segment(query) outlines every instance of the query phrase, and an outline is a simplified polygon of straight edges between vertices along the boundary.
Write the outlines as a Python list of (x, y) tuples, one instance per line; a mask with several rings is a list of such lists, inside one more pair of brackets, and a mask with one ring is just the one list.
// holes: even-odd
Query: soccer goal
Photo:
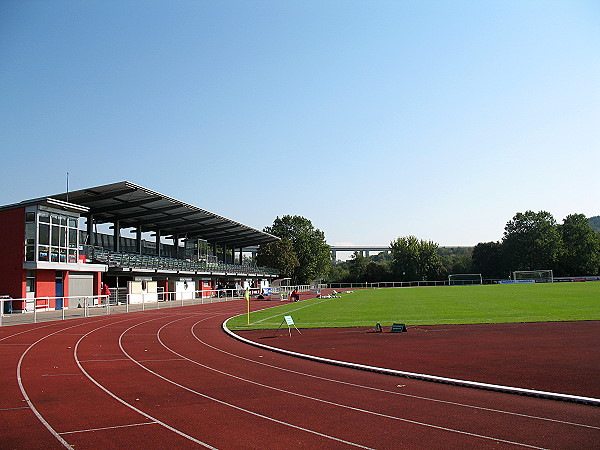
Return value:
[(482, 278), (481, 274), (450, 274), (448, 277), (448, 284), (452, 286), (453, 285), (471, 285), (482, 284)]
[(530, 271), (513, 271), (513, 279), (516, 281), (523, 280), (527, 280), (535, 282), (553, 282), (553, 270), (532, 270)]

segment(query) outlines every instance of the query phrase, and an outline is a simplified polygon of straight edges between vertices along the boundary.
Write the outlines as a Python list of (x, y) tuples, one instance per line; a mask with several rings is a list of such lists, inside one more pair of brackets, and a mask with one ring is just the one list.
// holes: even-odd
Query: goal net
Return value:
[(469, 285), (482, 284), (482, 278), (481, 274), (450, 274), (448, 277), (448, 281), (449, 285)]
[(532, 270), (530, 271), (513, 271), (513, 278), (515, 281), (524, 280), (528, 280), (534, 282), (553, 282), (553, 270)]

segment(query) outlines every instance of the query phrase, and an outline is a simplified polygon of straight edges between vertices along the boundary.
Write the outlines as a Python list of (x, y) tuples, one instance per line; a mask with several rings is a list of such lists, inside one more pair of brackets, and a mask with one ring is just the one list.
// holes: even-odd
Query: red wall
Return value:
[(0, 295), (8, 295), (14, 298), (21, 298), (25, 297), (25, 280), (26, 272), (23, 268), (24, 258), (24, 254), (25, 208), (17, 208), (0, 212)]
[(99, 272), (94, 272), (94, 280), (93, 295), (101, 295), (101, 290), (102, 280), (101, 273)]
[[(56, 286), (55, 282), (56, 274), (56, 270), (36, 270), (36, 298), (45, 297), (55, 297), (56, 293)], [(55, 308), (55, 299), (51, 298), (48, 303), (46, 300), (37, 300), (37, 307), (40, 308), (47, 305), (51, 308)]]
[(54, 297), (56, 293), (56, 288), (55, 284), (56, 272), (55, 270), (36, 270), (36, 297)]

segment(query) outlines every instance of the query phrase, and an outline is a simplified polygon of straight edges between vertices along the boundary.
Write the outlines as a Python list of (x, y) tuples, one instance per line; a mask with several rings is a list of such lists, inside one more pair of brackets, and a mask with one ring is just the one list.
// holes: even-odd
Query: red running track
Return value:
[[(412, 448), (593, 448), (600, 438), (600, 408), (591, 406), (471, 389), (354, 370), (290, 357), (249, 346), (227, 336), (220, 327), (224, 319), (245, 311), (244, 300), (162, 310), (0, 329), (1, 383), (0, 411), (2, 448), (82, 448), (201, 447), (227, 449), (240, 448)], [(253, 308), (269, 306), (267, 302), (253, 302)]]
[(562, 394), (566, 396), (595, 398), (600, 406), (600, 321), (582, 321), (576, 322), (510, 323), (498, 324), (409, 326), (406, 333), (390, 333), (388, 327), (381, 333), (373, 333), (374, 327), (360, 328), (307, 329), (302, 331), (302, 336), (295, 334), (294, 338), (289, 338), (287, 329), (278, 332), (259, 330), (238, 332), (240, 336), (258, 343), (318, 357), (421, 374)]

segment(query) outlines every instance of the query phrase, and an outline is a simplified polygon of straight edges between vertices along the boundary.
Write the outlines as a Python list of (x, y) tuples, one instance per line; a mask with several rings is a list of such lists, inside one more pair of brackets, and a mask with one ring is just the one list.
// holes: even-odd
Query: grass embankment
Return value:
[(600, 282), (560, 283), (536, 284), (434, 287), (393, 288), (357, 290), (352, 293), (342, 293), (341, 298), (308, 300), (297, 303), (285, 303), (269, 309), (250, 313), (251, 324), (247, 325), (247, 315), (241, 315), (231, 320), (227, 325), (232, 329), (270, 329), (279, 327), (285, 315), (291, 315), (299, 328), (372, 326), (378, 321), (383, 327), (399, 321), (408, 325), (497, 323), (590, 320), (600, 320)]

